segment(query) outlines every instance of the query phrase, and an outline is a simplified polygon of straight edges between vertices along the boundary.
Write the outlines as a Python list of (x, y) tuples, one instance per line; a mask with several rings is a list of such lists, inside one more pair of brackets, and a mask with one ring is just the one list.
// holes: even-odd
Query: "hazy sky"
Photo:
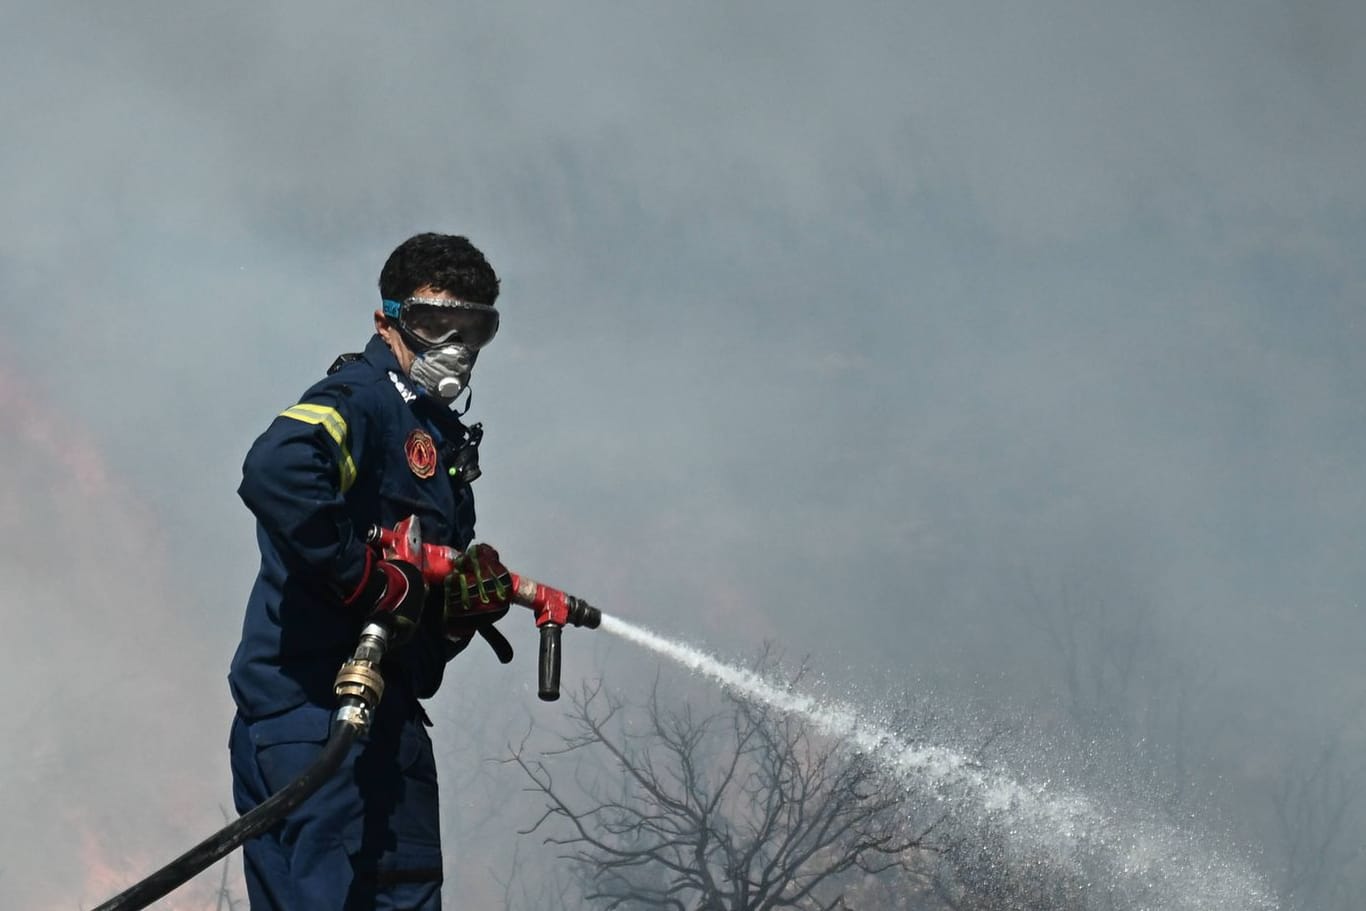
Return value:
[[(155, 736), (135, 737), (140, 693), (162, 693), (161, 730), (184, 732), (206, 822), (225, 799), (226, 673), (256, 561), (250, 518), (234, 493), (249, 442), (340, 353), (366, 343), (380, 264), (396, 243), (421, 229), (468, 233), (503, 276), (503, 330), (476, 370), (473, 417), (487, 426), (479, 530), (520, 569), (579, 591), (608, 610), (739, 655), (772, 638), (836, 675), (914, 675), (1042, 695), (1052, 686), (1045, 647), (1019, 618), (1023, 592), (1075, 586), (1153, 607), (1174, 650), (1209, 670), (1230, 717), (1259, 719), (1252, 750), (1280, 756), (1292, 738), (1331, 728), (1366, 695), (1362, 554), (1366, 541), (1366, 264), (1366, 6), (1346, 0), (1116, 4), (1072, 2), (637, 4), (242, 4), (200, 9), (142, 2), (95, 6), (17, 1), (0, 10), (0, 282), (5, 529), (3, 590), (26, 697), (1, 711), (0, 795), (43, 817), (22, 833), (9, 813), (0, 840), (12, 857), (63, 843), (68, 801), (45, 802), (66, 778), (29, 757), (26, 729), (76, 766), (123, 737), (109, 788), (155, 788), (138, 755), (166, 756)], [(27, 530), (56, 514), (55, 535), (118, 547), (54, 572)], [(31, 861), (0, 869), (0, 905), (36, 900)], [(78, 485), (74, 450), (103, 473)], [(80, 718), (98, 700), (99, 733)]]

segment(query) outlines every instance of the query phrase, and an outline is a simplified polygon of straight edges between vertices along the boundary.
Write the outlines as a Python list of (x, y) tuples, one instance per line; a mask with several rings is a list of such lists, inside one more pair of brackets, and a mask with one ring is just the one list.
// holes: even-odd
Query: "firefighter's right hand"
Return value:
[(366, 622), (379, 621), (389, 625), (396, 645), (406, 641), (413, 635), (420, 621), (426, 596), (426, 584), (419, 569), (411, 563), (400, 560), (374, 560), (368, 568), (367, 576), (347, 604), (366, 611)]

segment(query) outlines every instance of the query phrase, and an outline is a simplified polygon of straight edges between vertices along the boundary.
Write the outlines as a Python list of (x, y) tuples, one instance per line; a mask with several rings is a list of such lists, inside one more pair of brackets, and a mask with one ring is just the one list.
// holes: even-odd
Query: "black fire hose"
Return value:
[(310, 796), (336, 771), (357, 737), (368, 729), (372, 712), (383, 692), (383, 683), (378, 668), (387, 644), (387, 629), (373, 622), (365, 627), (353, 656), (343, 666), (337, 677), (336, 688), (340, 703), (329, 738), (316, 761), (295, 779), (265, 801), (159, 870), (98, 907), (93, 911), (137, 911), (166, 895), (229, 853), (246, 840), (263, 833)]
[(296, 779), (267, 800), (154, 873), (107, 902), (97, 907), (94, 911), (133, 911), (144, 908), (209, 867), (248, 839), (266, 831), (309, 796), (337, 770), (359, 732), (351, 724), (336, 724), (317, 761)]

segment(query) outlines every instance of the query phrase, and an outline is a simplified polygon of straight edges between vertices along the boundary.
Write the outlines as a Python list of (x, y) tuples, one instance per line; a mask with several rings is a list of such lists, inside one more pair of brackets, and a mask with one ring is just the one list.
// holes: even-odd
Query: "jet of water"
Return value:
[(1084, 906), (1131, 911), (1273, 911), (1279, 906), (1259, 876), (1244, 863), (1214, 850), (1200, 837), (1133, 809), (1127, 812), (1105, 807), (1083, 794), (1054, 791), (1044, 784), (1027, 784), (1001, 771), (988, 769), (969, 755), (950, 748), (914, 744), (852, 705), (795, 692), (754, 672), (724, 662), (703, 651), (605, 614), (600, 628), (661, 655), (743, 697), (807, 720), (815, 729), (868, 756), (909, 791), (934, 799), (946, 809), (957, 831), (989, 835), (1001, 876), (1027, 869), (1037, 872), (1041, 863), (1084, 885), (1097, 901)]

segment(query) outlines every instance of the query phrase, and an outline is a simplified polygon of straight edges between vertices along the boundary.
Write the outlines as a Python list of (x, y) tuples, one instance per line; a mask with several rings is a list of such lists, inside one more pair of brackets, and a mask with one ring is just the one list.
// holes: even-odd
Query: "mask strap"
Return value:
[(465, 404), (463, 409), (457, 409), (458, 398), (449, 405), (450, 410), (454, 413), (456, 417), (462, 417), (469, 411), (472, 404), (472, 387), (468, 385), (465, 387), (466, 399)]

